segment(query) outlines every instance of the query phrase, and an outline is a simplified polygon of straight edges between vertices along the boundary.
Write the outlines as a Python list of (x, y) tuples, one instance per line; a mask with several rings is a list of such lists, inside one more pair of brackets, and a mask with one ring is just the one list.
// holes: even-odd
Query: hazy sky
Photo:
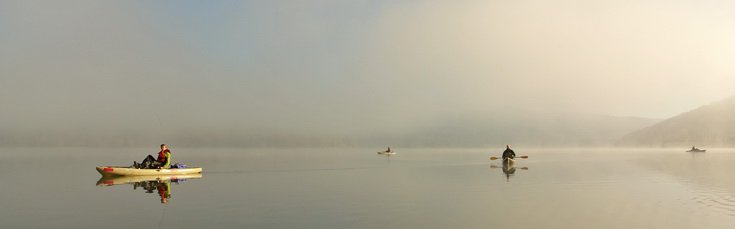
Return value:
[(0, 127), (7, 129), (38, 128), (79, 131), (101, 129), (132, 132), (145, 128), (232, 130), (236, 129), (303, 130), (319, 128), (347, 131), (366, 131), (393, 126), (417, 126), (443, 117), (470, 114), (491, 115), (514, 111), (584, 113), (665, 118), (735, 94), (735, 1), (521, 1), (224, 1), (23, 1), (0, 1)]

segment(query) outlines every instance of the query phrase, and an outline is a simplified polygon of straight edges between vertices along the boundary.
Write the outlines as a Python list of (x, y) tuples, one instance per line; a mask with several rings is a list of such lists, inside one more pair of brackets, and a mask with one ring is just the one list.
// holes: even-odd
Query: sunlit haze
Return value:
[[(507, 117), (593, 115), (664, 119), (731, 96), (735, 88), (735, 2), (722, 1), (586, 1), (118, 1), (0, 1), (0, 134), (5, 134), (4, 144), (18, 142), (39, 143), (58, 136), (105, 136), (145, 140), (145, 144), (210, 136), (220, 142), (291, 138), (328, 138), (324, 144), (351, 144), (358, 139), (377, 144), (392, 144), (377, 136), (384, 132), (400, 139), (446, 122), (483, 119), (502, 124)], [(512, 126), (487, 131), (499, 136)]]

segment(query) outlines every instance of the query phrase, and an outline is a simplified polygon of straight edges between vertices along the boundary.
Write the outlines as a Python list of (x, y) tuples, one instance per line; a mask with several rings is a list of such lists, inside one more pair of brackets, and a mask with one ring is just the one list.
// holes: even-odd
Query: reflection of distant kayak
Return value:
[(694, 149), (686, 151), (687, 152), (706, 152), (706, 150), (700, 149)]
[(504, 158), (503, 161), (503, 166), (506, 167), (510, 167), (514, 166), (515, 160), (511, 158)]
[(384, 155), (394, 155), (397, 153), (394, 151), (389, 152), (383, 151), (379, 152), (377, 152), (377, 154)]
[(127, 167), (113, 166), (104, 166), (102, 167), (96, 167), (97, 171), (104, 176), (149, 176), (172, 175), (197, 174), (202, 172), (202, 167), (197, 167), (178, 169), (139, 169)]
[(198, 173), (196, 174), (174, 175), (150, 176), (125, 176), (107, 177), (103, 177), (98, 180), (96, 184), (98, 186), (107, 186), (125, 184), (140, 182), (151, 181), (165, 181), (170, 180), (191, 179), (195, 179), (202, 178), (202, 174)]

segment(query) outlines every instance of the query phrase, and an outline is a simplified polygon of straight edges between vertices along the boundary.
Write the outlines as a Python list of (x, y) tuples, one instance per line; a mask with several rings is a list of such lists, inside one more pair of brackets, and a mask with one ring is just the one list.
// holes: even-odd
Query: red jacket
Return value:
[(166, 161), (166, 157), (165, 153), (168, 152), (170, 153), (170, 150), (168, 149), (164, 150), (163, 150), (159, 152), (157, 160), (158, 162), (165, 163)]

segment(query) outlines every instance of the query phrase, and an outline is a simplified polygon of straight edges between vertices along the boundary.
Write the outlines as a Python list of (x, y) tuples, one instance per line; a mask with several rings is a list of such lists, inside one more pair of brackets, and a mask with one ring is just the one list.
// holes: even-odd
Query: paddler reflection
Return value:
[(145, 181), (137, 182), (133, 183), (133, 188), (136, 189), (140, 188), (144, 189), (146, 193), (152, 193), (157, 192), (160, 198), (160, 202), (163, 204), (167, 203), (169, 198), (171, 198), (171, 182), (178, 183), (184, 180), (172, 179), (174, 180), (163, 180)]
[(192, 174), (188, 175), (168, 176), (133, 176), (111, 177), (103, 177), (98, 180), (97, 186), (108, 186), (128, 184), (132, 184), (135, 191), (139, 188), (143, 189), (147, 193), (157, 193), (160, 199), (160, 203), (164, 204), (168, 202), (172, 195), (171, 183), (180, 184), (189, 179), (197, 179), (202, 177), (202, 174)]
[(161, 203), (163, 204), (167, 203), (168, 200), (171, 196), (171, 181), (165, 181), (163, 182), (159, 182), (157, 187), (158, 193), (160, 197)]
[[(489, 167), (494, 168), (502, 168), (502, 171), (506, 177), (506, 181), (509, 182), (510, 178), (511, 177), (515, 174), (517, 167), (515, 166), (515, 162), (512, 160), (503, 160), (502, 163), (502, 167), (498, 167), (497, 165), (492, 165)], [(521, 170), (528, 170), (528, 167), (520, 167)]]

